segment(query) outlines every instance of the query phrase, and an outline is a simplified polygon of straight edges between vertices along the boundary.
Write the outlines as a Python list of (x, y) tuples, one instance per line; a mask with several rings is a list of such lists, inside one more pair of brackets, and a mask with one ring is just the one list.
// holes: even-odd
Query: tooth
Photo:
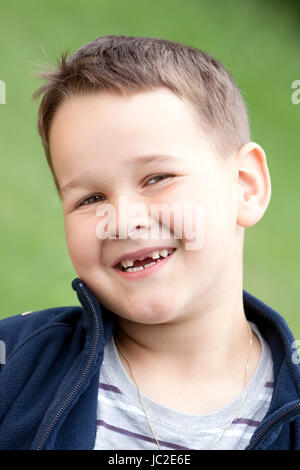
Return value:
[(151, 255), (152, 259), (158, 259), (160, 256), (158, 251), (153, 251)]
[(146, 268), (151, 266), (157, 263), (153, 262), (149, 264), (146, 264), (144, 267)]
[(124, 268), (126, 268), (130, 266), (133, 266), (133, 260), (127, 259), (125, 261), (124, 259), (121, 263)]
[(168, 250), (166, 249), (162, 249), (164, 250), (160, 250), (159, 253), (161, 256), (166, 257), (168, 256)]
[(144, 269), (143, 266), (139, 266), (141, 267), (129, 268), (128, 267), (127, 272), (132, 272), (139, 271)]

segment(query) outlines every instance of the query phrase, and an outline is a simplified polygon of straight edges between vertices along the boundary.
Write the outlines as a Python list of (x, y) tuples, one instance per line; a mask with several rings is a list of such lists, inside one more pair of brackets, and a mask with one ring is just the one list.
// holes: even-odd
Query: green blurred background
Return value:
[(300, 166), (300, 106), (292, 103), (292, 82), (300, 79), (300, 27), (299, 2), (288, 1), (230, 0), (127, 0), (56, 0), (46, 1), (28, 0), (4, 2), (0, 7), (0, 79), (6, 83), (6, 104), (0, 104), (0, 149), (1, 155), (0, 188), (1, 199), (0, 246), (1, 277), (0, 290), (0, 317), (5, 317), (26, 311), (66, 305), (78, 305), (77, 297), (71, 286), (71, 281), (76, 276), (67, 251), (61, 207), (44, 154), (37, 128), (38, 102), (31, 101), (31, 94), (43, 83), (29, 74), (42, 62), (56, 62), (61, 52), (68, 49), (73, 53), (79, 46), (104, 34), (118, 34), (159, 37), (177, 41), (203, 49), (220, 60), (233, 75), (243, 94), (248, 110), (253, 139), (265, 149), (272, 181), (272, 198), (264, 218), (255, 226), (246, 230), (244, 266), (244, 288), (282, 314), (289, 324), (296, 338), (300, 338), (300, 320), (298, 306), (300, 301), (298, 244), (300, 237), (299, 189), (298, 182)]

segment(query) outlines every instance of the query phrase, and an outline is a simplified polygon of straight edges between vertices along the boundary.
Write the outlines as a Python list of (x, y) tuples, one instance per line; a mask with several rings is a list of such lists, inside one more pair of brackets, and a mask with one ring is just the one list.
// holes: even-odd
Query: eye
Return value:
[(92, 195), (85, 199), (81, 202), (79, 203), (77, 207), (79, 207), (85, 205), (90, 205), (96, 202), (98, 202), (97, 200), (90, 203), (89, 201), (93, 200), (93, 198), (99, 198), (104, 197), (98, 194), (93, 194), (95, 195)]
[[(161, 175), (153, 176), (146, 181), (146, 183), (149, 183), (149, 181), (153, 180), (157, 180), (155, 179), (159, 178), (159, 181), (166, 178), (171, 177), (174, 175), (164, 174), (166, 175)], [(156, 183), (152, 183), (150, 184), (154, 184)]]

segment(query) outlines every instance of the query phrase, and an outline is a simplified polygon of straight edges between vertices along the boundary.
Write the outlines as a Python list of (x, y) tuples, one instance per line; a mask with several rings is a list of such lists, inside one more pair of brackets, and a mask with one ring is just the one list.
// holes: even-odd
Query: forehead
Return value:
[[(70, 96), (64, 100), (62, 104), (58, 107), (51, 124), (49, 136), (50, 143), (59, 133), (60, 129), (63, 129), (64, 137), (70, 128), (83, 131), (96, 125), (98, 133), (102, 129), (106, 131), (111, 128), (121, 134), (123, 127), (128, 132), (130, 128), (138, 128), (142, 126), (147, 130), (156, 129), (161, 124), (168, 124), (169, 127), (182, 126), (185, 121), (191, 121), (198, 126), (198, 131), (200, 131), (199, 122), (199, 118), (191, 103), (184, 99), (179, 98), (171, 91), (165, 88), (159, 88), (149, 91), (142, 91), (125, 96), (115, 93), (106, 91), (74, 96)], [(146, 128), (145, 124), (152, 124)]]
[(137, 155), (162, 154), (178, 156), (184, 156), (190, 153), (211, 151), (210, 141), (201, 129), (196, 111), (188, 101), (179, 98), (172, 92), (164, 87), (150, 91), (140, 92), (126, 96), (110, 92), (98, 92), (93, 94), (69, 97), (61, 104), (53, 118), (49, 135), (49, 144), (55, 170), (59, 180), (68, 173), (66, 179), (74, 175), (87, 166), (91, 172), (99, 161), (112, 161), (118, 164), (127, 161)]

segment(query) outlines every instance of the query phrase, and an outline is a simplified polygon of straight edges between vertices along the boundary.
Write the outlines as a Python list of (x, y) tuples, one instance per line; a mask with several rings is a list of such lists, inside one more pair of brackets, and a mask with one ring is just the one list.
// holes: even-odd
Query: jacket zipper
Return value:
[(94, 336), (92, 342), (91, 352), (85, 367), (79, 379), (75, 385), (73, 389), (69, 394), (54, 416), (44, 433), (36, 450), (41, 450), (49, 436), (50, 433), (64, 410), (77, 392), (81, 385), (84, 381), (90, 369), (96, 354), (97, 346), (99, 338), (99, 323), (96, 310), (83, 284), (79, 282), (79, 286), (87, 302), (90, 307), (87, 311), (92, 314), (92, 318), (94, 327)]
[(288, 409), (280, 413), (269, 422), (264, 428), (259, 431), (253, 440), (253, 441), (247, 448), (246, 446), (246, 450), (253, 450), (254, 448), (257, 444), (266, 434), (270, 429), (282, 419), (286, 417), (290, 414), (291, 414), (298, 409), (300, 409), (300, 402), (297, 402), (296, 404), (292, 406)]

